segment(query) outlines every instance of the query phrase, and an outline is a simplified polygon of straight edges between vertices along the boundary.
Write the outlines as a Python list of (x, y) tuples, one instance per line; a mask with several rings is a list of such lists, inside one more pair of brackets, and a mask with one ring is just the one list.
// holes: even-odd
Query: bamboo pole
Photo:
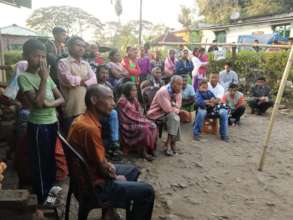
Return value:
[(139, 19), (139, 47), (143, 46), (142, 45), (142, 6), (143, 2), (144, 1), (140, 0), (140, 4)]
[[(4, 46), (3, 41), (2, 32), (0, 28), (0, 65), (4, 66), (5, 64), (4, 50)], [(5, 68), (4, 70), (0, 70), (0, 82), (1, 82), (5, 83), (6, 81), (6, 73)]]
[(292, 45), (291, 49), (286, 67), (284, 71), (280, 85), (276, 99), (271, 116), (269, 123), (269, 124), (265, 138), (263, 144), (263, 150), (260, 161), (258, 170), (263, 172), (263, 168), (267, 150), (269, 142), (272, 132), (273, 127), (276, 117), (281, 101), (283, 95), (287, 80), (288, 76), (289, 75), (293, 60), (293, 47)]
[(291, 45), (284, 45), (280, 44), (274, 45), (268, 44), (264, 44), (246, 43), (185, 43), (167, 42), (159, 42), (158, 45), (165, 46), (170, 46), (187, 45), (204, 46), (213, 46), (230, 47), (242, 47), (240, 46), (247, 47), (255, 47), (272, 48), (280, 48), (287, 49), (291, 48)]

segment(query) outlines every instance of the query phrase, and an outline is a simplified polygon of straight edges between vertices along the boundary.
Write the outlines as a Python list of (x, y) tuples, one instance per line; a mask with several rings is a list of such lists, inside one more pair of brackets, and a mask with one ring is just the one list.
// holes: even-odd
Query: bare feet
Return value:
[(46, 220), (46, 219), (42, 210), (41, 209), (37, 209), (36, 211), (34, 220)]
[(103, 209), (102, 216), (102, 220), (122, 220), (120, 216), (118, 216), (120, 215), (116, 213), (115, 209), (111, 208), (106, 208), (108, 209)]
[(176, 142), (172, 142), (171, 145), (171, 150), (173, 151), (173, 155), (174, 154), (178, 153), (176, 151)]

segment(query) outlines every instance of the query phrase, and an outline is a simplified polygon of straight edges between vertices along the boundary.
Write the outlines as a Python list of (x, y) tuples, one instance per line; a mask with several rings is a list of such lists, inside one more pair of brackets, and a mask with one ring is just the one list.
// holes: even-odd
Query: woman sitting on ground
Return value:
[(145, 117), (140, 111), (140, 105), (137, 99), (137, 90), (135, 84), (132, 82), (128, 82), (124, 84), (123, 90), (123, 94), (120, 98), (118, 102), (118, 108), (120, 124), (121, 139), (121, 143), (124, 148), (124, 152), (133, 151), (139, 151), (145, 159), (149, 160), (149, 161), (153, 160), (154, 152), (156, 147), (157, 135), (157, 129), (156, 125)]

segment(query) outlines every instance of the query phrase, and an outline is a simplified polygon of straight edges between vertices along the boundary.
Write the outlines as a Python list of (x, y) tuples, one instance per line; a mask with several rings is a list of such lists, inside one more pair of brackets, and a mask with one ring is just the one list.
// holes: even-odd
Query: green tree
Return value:
[(49, 34), (55, 26), (59, 26), (63, 27), (67, 30), (69, 34), (79, 34), (86, 30), (90, 29), (94, 29), (94, 30), (102, 28), (102, 25), (99, 19), (88, 13), (79, 8), (67, 6), (55, 6), (51, 7), (36, 9), (26, 22), (28, 26), (35, 30), (45, 34)]
[(229, 23), (231, 14), (234, 12), (240, 12), (241, 17), (269, 15), (269, 14), (276, 13), (288, 12), (293, 10), (293, 0), (196, 0), (196, 4), (199, 9), (199, 14), (202, 15), (207, 23), (218, 24), (222, 24)]
[(100, 44), (105, 45), (123, 50), (129, 45), (136, 45), (138, 41), (137, 31), (135, 26), (129, 22), (125, 24), (121, 24), (120, 22), (106, 22), (102, 30), (97, 30), (96, 35), (96, 39)]
[(168, 31), (170, 28), (166, 26), (163, 24), (155, 24), (151, 26), (149, 30), (145, 30), (145, 32), (143, 38), (145, 42), (149, 42), (154, 40), (155, 39), (156, 39)]
[(250, 2), (247, 6), (243, 8), (245, 15), (250, 16), (263, 15), (270, 14), (278, 12), (282, 12), (283, 8), (282, 3), (282, 1), (270, 0), (259, 0), (257, 1), (250, 1)]
[[(97, 30), (96, 35), (96, 39), (100, 44), (105, 45), (112, 47), (115, 47), (124, 51), (128, 45), (137, 45), (138, 41), (139, 29), (138, 23), (140, 22), (136, 20), (133, 20), (123, 24), (119, 22), (109, 22), (105, 23), (103, 30)], [(168, 28), (164, 25), (160, 24), (154, 24), (151, 22), (145, 20), (142, 22), (144, 31), (143, 34), (143, 38), (145, 42), (150, 41), (160, 36), (165, 33)]]
[(293, 1), (291, 0), (283, 0), (283, 4), (282, 4), (284, 9), (288, 9), (286, 10), (291, 11), (293, 10)]
[(193, 20), (192, 14), (192, 10), (190, 8), (183, 6), (181, 6), (181, 11), (178, 17), (179, 24), (180, 22), (181, 24), (184, 28), (185, 28), (189, 29), (192, 24)]
[(197, 0), (197, 4), (199, 8), (199, 14), (202, 15), (207, 23), (215, 24), (219, 24), (228, 23), (230, 19), (231, 13), (234, 12), (239, 11), (239, 6), (237, 1), (233, 0)]

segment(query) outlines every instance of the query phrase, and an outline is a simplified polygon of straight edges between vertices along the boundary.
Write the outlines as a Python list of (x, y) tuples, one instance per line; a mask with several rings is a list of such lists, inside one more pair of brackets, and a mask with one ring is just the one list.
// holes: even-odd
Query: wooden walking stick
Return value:
[(287, 64), (283, 74), (282, 78), (278, 92), (276, 99), (271, 116), (269, 124), (265, 138), (263, 144), (263, 150), (262, 155), (260, 161), (258, 170), (262, 172), (264, 164), (266, 153), (271, 135), (277, 112), (279, 108), (281, 100), (283, 95), (287, 80), (288, 76), (289, 75), (293, 60), (293, 45), (292, 45), (289, 56)]

